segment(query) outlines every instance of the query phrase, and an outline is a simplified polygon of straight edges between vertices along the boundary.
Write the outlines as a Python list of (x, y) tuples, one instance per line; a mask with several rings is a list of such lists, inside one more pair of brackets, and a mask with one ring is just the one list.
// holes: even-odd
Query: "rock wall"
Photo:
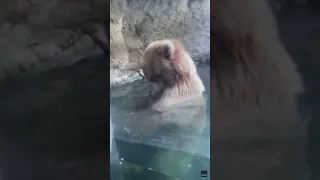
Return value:
[(210, 51), (210, 0), (155, 0), (151, 1), (145, 0), (126, 1), (122, 0), (110, 0), (110, 42), (111, 50), (110, 54), (111, 74), (111, 83), (115, 83), (128, 78), (128, 76), (121, 78), (124, 72), (123, 70), (134, 68), (141, 63), (143, 51), (150, 42), (157, 40), (169, 38), (174, 38), (179, 40), (183, 43), (193, 59), (198, 63), (209, 63)]
[(82, 58), (103, 53), (102, 49), (95, 43), (94, 36), (107, 39), (100, 35), (102, 30), (101, 26), (109, 17), (109, 1), (103, 0), (2, 0), (0, 6), (0, 79), (7, 81), (16, 77), (38, 73), (48, 70), (55, 66), (72, 64)]
[[(83, 58), (100, 54), (110, 51), (111, 80), (118, 81), (130, 78), (130, 74), (124, 70), (136, 69), (140, 64), (143, 51), (150, 42), (166, 38), (176, 38), (182, 42), (196, 62), (203, 63), (208, 63), (210, 54), (210, 0), (155, 0), (151, 1), (145, 0), (71, 0), (3, 0), (0, 5), (0, 82), (6, 82), (18, 77), (36, 74), (61, 65), (70, 65)], [(104, 31), (110, 16), (110, 35)]]

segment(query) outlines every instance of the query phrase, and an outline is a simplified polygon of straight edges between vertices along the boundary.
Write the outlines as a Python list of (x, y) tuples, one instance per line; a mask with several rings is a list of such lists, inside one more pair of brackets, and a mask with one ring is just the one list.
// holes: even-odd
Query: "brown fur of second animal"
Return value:
[(268, 5), (265, 0), (216, 0), (211, 3), (211, 29), (213, 56), (211, 63), (211, 69), (213, 76), (211, 80), (211, 125), (211, 138), (213, 138), (213, 170), (212, 174), (214, 179), (279, 180), (289, 179), (294, 180), (309, 179), (309, 173), (306, 162), (306, 139), (307, 121), (300, 117), (297, 111), (297, 96), (305, 91), (304, 86), (301, 78), (292, 59), (285, 49), (278, 35), (276, 22)]
[(198, 74), (195, 64), (182, 45), (179, 41), (175, 40), (160, 40), (150, 43), (145, 51), (143, 59), (144, 59), (143, 72), (149, 85), (151, 90), (155, 92), (159, 96), (151, 98), (153, 100), (152, 104), (153, 109), (161, 111), (170, 106), (184, 101), (189, 99), (198, 98), (202, 99), (203, 93), (205, 90), (203, 83)]

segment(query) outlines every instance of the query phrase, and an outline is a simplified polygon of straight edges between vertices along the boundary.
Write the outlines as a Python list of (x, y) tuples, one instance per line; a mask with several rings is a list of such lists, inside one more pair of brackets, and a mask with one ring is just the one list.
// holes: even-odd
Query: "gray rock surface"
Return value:
[(0, 2), (0, 79), (7, 80), (19, 76), (30, 75), (46, 71), (60, 65), (69, 65), (74, 63), (80, 59), (90, 56), (95, 56), (103, 53), (102, 49), (96, 44), (92, 37), (96, 36), (103, 40), (100, 33), (101, 29), (98, 25), (109, 19), (109, 1), (101, 0), (80, 0), (76, 1), (62, 0), (34, 0), (30, 1), (24, 0), (5, 0)]
[[(117, 0), (79, 0), (75, 1), (63, 0), (5, 0), (0, 3), (0, 51), (1, 55), (0, 66), (0, 82), (5, 82), (13, 78), (35, 74), (49, 70), (57, 66), (70, 65), (83, 58), (100, 54), (110, 51), (110, 60), (112, 84), (120, 83), (133, 78), (129, 75), (136, 71), (127, 72), (123, 70), (138, 70), (143, 51), (148, 44), (153, 41), (166, 38), (175, 38), (183, 42), (192, 57), (198, 62), (202, 60), (208, 61), (209, 52), (210, 48), (210, 0), (179, 0), (175, 1), (167, 0), (148, 1), (142, 0), (133, 1)], [(103, 28), (110, 18), (110, 36)]]

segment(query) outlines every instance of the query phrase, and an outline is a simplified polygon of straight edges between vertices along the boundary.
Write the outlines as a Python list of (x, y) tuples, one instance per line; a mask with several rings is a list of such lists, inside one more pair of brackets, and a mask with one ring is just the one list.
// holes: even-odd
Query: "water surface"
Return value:
[(111, 155), (111, 172), (114, 180), (126, 179), (157, 179), (161, 180), (172, 179), (201, 179), (201, 171), (208, 171), (208, 176), (203, 179), (209, 179), (210, 159), (210, 143), (209, 98), (209, 81), (210, 75), (209, 68), (199, 68), (199, 73), (206, 87), (205, 98), (206, 96), (206, 106), (203, 110), (203, 115), (198, 115), (190, 116), (194, 114), (183, 111), (178, 111), (182, 113), (176, 113), (177, 117), (184, 123), (175, 123), (160, 125), (150, 119), (145, 110), (148, 103), (148, 90), (145, 81), (140, 80), (120, 86), (111, 88), (110, 94), (110, 112), (112, 123), (114, 140)]

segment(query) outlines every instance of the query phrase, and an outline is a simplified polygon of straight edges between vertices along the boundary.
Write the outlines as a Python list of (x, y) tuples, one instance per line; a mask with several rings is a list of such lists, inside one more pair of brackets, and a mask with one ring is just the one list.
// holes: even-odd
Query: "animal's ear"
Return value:
[(158, 48), (157, 52), (160, 57), (167, 60), (171, 60), (172, 56), (172, 50), (170, 46), (168, 45), (163, 45), (163, 46)]
[(163, 57), (167, 59), (171, 59), (172, 54), (172, 50), (170, 46), (168, 45), (164, 45), (163, 50)]
[(183, 52), (184, 52), (184, 48), (181, 43), (177, 40), (172, 40), (173, 46), (173, 47), (170, 52), (171, 52), (170, 57), (170, 59), (176, 63), (179, 63), (182, 59), (181, 60), (182, 56)]

